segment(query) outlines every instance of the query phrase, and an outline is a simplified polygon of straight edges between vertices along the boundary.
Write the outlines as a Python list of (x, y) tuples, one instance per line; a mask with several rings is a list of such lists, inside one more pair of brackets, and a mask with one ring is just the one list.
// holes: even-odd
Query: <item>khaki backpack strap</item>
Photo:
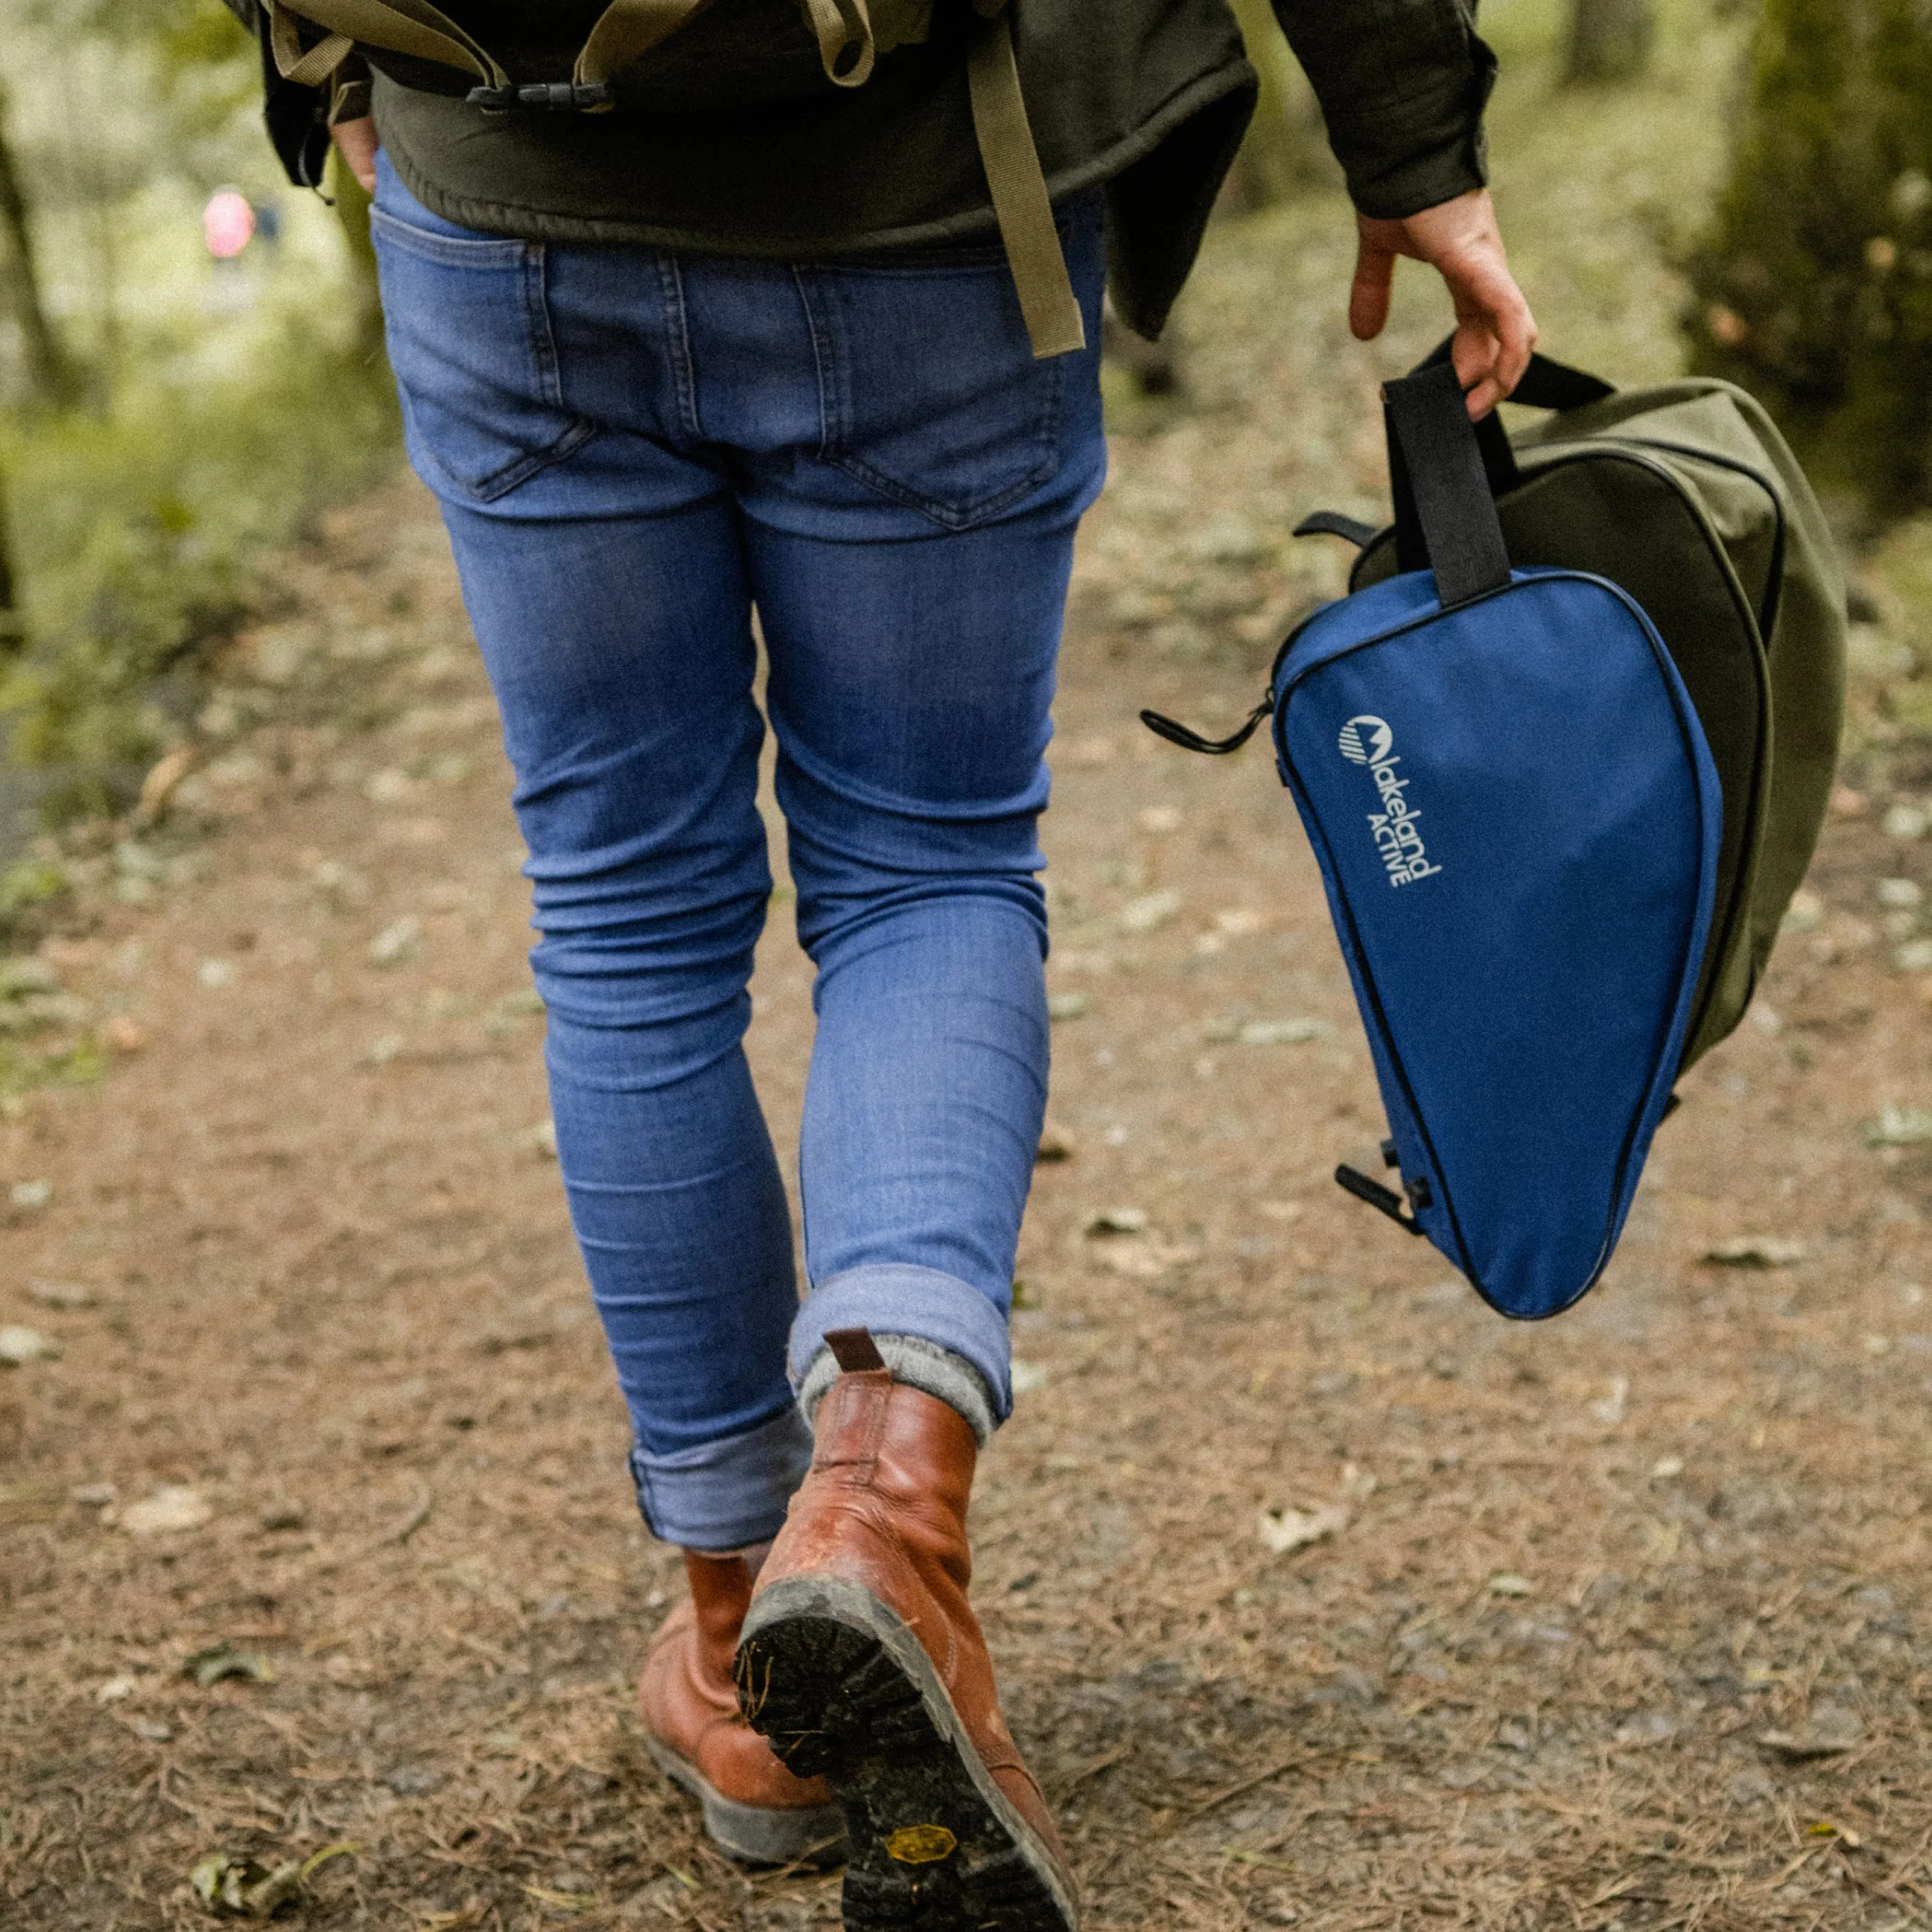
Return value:
[(969, 53), (969, 86), (975, 128), (995, 211), (1036, 359), (1078, 351), (1086, 346), (1084, 320), (1066, 263), (1042, 168), (1023, 98), (1010, 11), (981, 27)]
[(298, 86), (316, 88), (328, 82), (353, 51), (353, 38), (340, 33), (331, 33), (306, 52), (301, 45), (300, 30), (294, 16), (272, 3), (269, 10), (271, 51), (281, 78)]
[(608, 83), (709, 8), (715, 0), (613, 0), (595, 23), (576, 63), (575, 79), (580, 85), (595, 86)]
[[(285, 17), (293, 14), (328, 31), (331, 36), (417, 58), (469, 73), (492, 88), (506, 88), (509, 77), (480, 43), (427, 0), (301, 0), (293, 6), (285, 0), (269, 0), (273, 38)], [(278, 66), (281, 62), (280, 43), (275, 43)]]
[(855, 88), (864, 85), (873, 72), (878, 48), (867, 0), (804, 0), (805, 13), (819, 44), (823, 67), (829, 79), (841, 87)]

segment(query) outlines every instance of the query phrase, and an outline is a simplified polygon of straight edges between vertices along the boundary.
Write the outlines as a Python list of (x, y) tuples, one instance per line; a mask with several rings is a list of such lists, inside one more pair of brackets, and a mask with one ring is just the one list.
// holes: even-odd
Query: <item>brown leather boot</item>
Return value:
[(946, 1403), (894, 1380), (866, 1331), (826, 1336), (842, 1372), (818, 1409), (814, 1463), (758, 1580), (735, 1665), (742, 1709), (789, 1769), (828, 1781), (845, 1816), (849, 1843), (843, 1912), (851, 1932), (915, 1927), (921, 1932), (1075, 1932), (1076, 1894), (1051, 1816), (1001, 1718), (989, 1658), (966, 1597), (971, 1566), (964, 1523), (977, 1447), (970, 1426)]
[(741, 1557), (715, 1558), (687, 1551), (684, 1558), (692, 1594), (660, 1627), (648, 1655), (638, 1694), (641, 1715), (650, 1752), (667, 1775), (700, 1800), (707, 1832), (720, 1847), (737, 1859), (756, 1864), (831, 1863), (843, 1854), (842, 1816), (822, 1780), (797, 1778), (778, 1762), (769, 1745), (749, 1727), (739, 1712), (731, 1673), (733, 1657), (752, 1591), (752, 1575)]

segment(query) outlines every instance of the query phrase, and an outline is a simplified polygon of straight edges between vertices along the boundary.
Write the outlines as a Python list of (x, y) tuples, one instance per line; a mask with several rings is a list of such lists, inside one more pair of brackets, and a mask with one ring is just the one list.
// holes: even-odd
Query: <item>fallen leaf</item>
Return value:
[(1088, 1220), (1083, 1232), (1090, 1238), (1114, 1235), (1130, 1235), (1143, 1233), (1149, 1226), (1149, 1217), (1145, 1211), (1134, 1207), (1116, 1207), (1098, 1211)]
[(198, 747), (183, 745), (165, 755), (146, 773), (140, 786), (133, 818), (137, 829), (144, 829), (156, 823), (164, 814), (175, 790), (193, 769), (200, 755)]
[(1165, 890), (1145, 895), (1128, 903), (1119, 914), (1119, 924), (1124, 931), (1136, 934), (1151, 933), (1168, 921), (1180, 910), (1184, 902), (1182, 895), (1175, 891)]
[(217, 1915), (267, 1918), (303, 1897), (308, 1882), (320, 1867), (333, 1859), (360, 1852), (359, 1844), (343, 1843), (328, 1846), (303, 1861), (286, 1860), (269, 1868), (251, 1856), (214, 1853), (198, 1861), (189, 1875), (191, 1887), (209, 1910)]
[(1271, 1554), (1279, 1555), (1326, 1540), (1346, 1529), (1352, 1518), (1348, 1509), (1339, 1505), (1326, 1505), (1307, 1511), (1290, 1507), (1261, 1512), (1256, 1525), (1258, 1537)]
[(259, 1653), (237, 1649), (225, 1641), (191, 1655), (182, 1666), (182, 1674), (205, 1688), (231, 1678), (242, 1678), (253, 1681), (273, 1682), (273, 1669)]
[(1272, 1020), (1251, 1021), (1239, 1026), (1235, 1037), (1240, 1044), (1258, 1047), (1306, 1043), (1332, 1037), (1334, 1029), (1325, 1022), (1315, 1018), (1298, 1017)]
[(83, 1284), (35, 1279), (29, 1282), (27, 1291), (29, 1298), (45, 1306), (69, 1310), (79, 1309), (93, 1306), (96, 1299), (92, 1291)]
[(212, 1519), (213, 1509), (196, 1490), (189, 1486), (161, 1485), (146, 1499), (130, 1505), (119, 1513), (118, 1526), (130, 1534), (141, 1537), (198, 1529)]
[(1706, 1262), (1722, 1266), (1758, 1269), (1769, 1269), (1792, 1266), (1805, 1259), (1808, 1252), (1806, 1244), (1798, 1241), (1759, 1236), (1746, 1236), (1725, 1240), (1705, 1251), (1701, 1258)]
[(1085, 1017), (1092, 1009), (1091, 995), (1084, 991), (1069, 990), (1049, 994), (1047, 1004), (1050, 1021), (1056, 1023), (1073, 1020)]
[(1865, 1727), (1856, 1712), (1840, 1706), (1826, 1706), (1791, 1731), (1770, 1731), (1760, 1735), (1759, 1743), (1792, 1761), (1804, 1761), (1844, 1754), (1865, 1741)]
[(420, 921), (412, 915), (404, 915), (382, 930), (371, 942), (366, 951), (370, 964), (378, 968), (390, 968), (406, 962), (417, 952), (420, 937)]
[(126, 1014), (115, 1014), (107, 1019), (100, 1030), (102, 1043), (111, 1051), (130, 1055), (142, 1050), (148, 1042), (146, 1032)]
[(1932, 1109), (1921, 1107), (1890, 1106), (1882, 1108), (1876, 1117), (1864, 1124), (1862, 1132), (1866, 1146), (1875, 1148), (1912, 1146), (1932, 1143)]
[(36, 1361), (58, 1359), (63, 1352), (57, 1343), (33, 1329), (21, 1326), (9, 1325), (0, 1327), (0, 1366), (20, 1367)]
[(1619, 1376), (1613, 1378), (1607, 1395), (1587, 1404), (1589, 1412), (1601, 1423), (1614, 1427), (1624, 1420), (1630, 1385), (1628, 1377)]

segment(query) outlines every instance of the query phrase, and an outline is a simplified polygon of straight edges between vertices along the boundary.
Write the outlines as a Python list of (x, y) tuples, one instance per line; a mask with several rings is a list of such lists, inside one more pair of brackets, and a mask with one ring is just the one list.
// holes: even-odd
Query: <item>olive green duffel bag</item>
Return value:
[[(1717, 379), (1694, 378), (1626, 392), (1539, 355), (1512, 400), (1554, 413), (1512, 440), (1495, 417), (1478, 427), (1512, 564), (1578, 569), (1605, 577), (1629, 592), (1649, 615), (1673, 656), (1703, 724), (1723, 789), (1724, 825), (1714, 918), (1682, 1064), (1687, 1067), (1741, 1020), (1814, 851), (1832, 786), (1842, 718), (1847, 617), (1844, 588), (1834, 543), (1804, 475), (1761, 405), (1744, 391)], [(1351, 583), (1358, 590), (1405, 569), (1426, 568), (1419, 525), (1398, 480), (1396, 523), (1380, 531), (1330, 514), (1310, 518), (1297, 533), (1340, 534), (1362, 546)]]

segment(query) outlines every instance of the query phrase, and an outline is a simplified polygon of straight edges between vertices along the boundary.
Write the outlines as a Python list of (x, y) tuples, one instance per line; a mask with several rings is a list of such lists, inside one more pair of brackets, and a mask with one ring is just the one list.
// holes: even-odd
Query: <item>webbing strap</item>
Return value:
[(1398, 514), (1398, 561), (1404, 569), (1420, 568), (1423, 560), (1414, 555), (1414, 533), (1419, 531), (1427, 565), (1434, 571), (1439, 601), (1445, 610), (1508, 584), (1512, 567), (1459, 377), (1452, 363), (1428, 367), (1385, 386), (1392, 475)]
[(969, 88), (975, 128), (993, 206), (1036, 359), (1078, 351), (1086, 345), (1084, 320), (1066, 263), (1042, 168), (1022, 95), (1011, 14), (1004, 14), (979, 29), (968, 56)]
[(281, 78), (299, 87), (319, 87), (331, 76), (353, 51), (353, 38), (340, 33), (331, 33), (315, 45), (305, 51), (301, 45), (300, 31), (294, 16), (271, 4), (269, 14), (271, 51)]
[(292, 12), (336, 36), (468, 72), (494, 88), (509, 85), (509, 76), (478, 42), (427, 0), (302, 0), (291, 6), (287, 0), (270, 0), (272, 20)]
[(805, 9), (818, 42), (823, 69), (828, 78), (840, 86), (854, 88), (862, 85), (872, 76), (878, 48), (866, 0), (805, 0)]
[(613, 0), (595, 23), (576, 63), (575, 79), (580, 85), (595, 85), (611, 81), (709, 8), (714, 0)]

